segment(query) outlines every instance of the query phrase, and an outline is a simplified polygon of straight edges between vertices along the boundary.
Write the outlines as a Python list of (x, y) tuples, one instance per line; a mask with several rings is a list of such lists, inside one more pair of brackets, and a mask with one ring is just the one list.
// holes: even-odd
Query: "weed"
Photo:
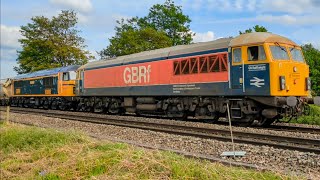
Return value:
[(59, 147), (68, 144), (78, 142), (83, 142), (86, 140), (78, 134), (72, 133), (68, 134), (49, 129), (41, 129), (33, 127), (20, 127), (11, 125), (12, 126), (1, 131), (0, 132), (1, 139), (0, 144), (0, 148), (2, 151), (7, 153), (19, 150), (26, 150), (39, 149), (44, 147), (48, 148)]
[(270, 172), (260, 172), (239, 168), (226, 167), (217, 163), (188, 158), (169, 152), (142, 149), (121, 143), (97, 142), (91, 139), (72, 133), (63, 133), (52, 130), (17, 126), (13, 125), (4, 125), (0, 133), (3, 142), (0, 142), (0, 170), (1, 174), (4, 179), (44, 179), (48, 180), (71, 179), (174, 179), (288, 179), (288, 177)]
[(307, 124), (316, 125), (320, 125), (320, 108), (319, 106), (311, 105), (310, 106), (310, 114), (308, 115), (302, 116), (296, 119), (293, 119), (289, 122), (292, 123)]

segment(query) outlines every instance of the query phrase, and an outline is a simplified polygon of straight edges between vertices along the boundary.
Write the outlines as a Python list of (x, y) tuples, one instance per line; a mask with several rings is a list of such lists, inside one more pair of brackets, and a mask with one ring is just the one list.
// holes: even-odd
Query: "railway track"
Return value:
[[(212, 139), (223, 141), (230, 141), (230, 132), (227, 130), (211, 128), (195, 127), (190, 126), (180, 125), (167, 124), (159, 122), (150, 122), (133, 120), (129, 120), (117, 117), (118, 118), (102, 117), (98, 117), (82, 113), (78, 115), (70, 114), (65, 114), (63, 111), (59, 112), (55, 112), (36, 109), (12, 109), (12, 112), (21, 113), (41, 115), (49, 117), (59, 118), (84, 122), (111, 125), (148, 130), (167, 133), (180, 135), (197, 137), (201, 138)], [(266, 134), (244, 132), (240, 131), (233, 131), (234, 138), (234, 142), (239, 143), (256, 145), (261, 146), (263, 145), (281, 149), (295, 150), (303, 152), (310, 152), (320, 154), (320, 140), (316, 139), (308, 139), (304, 138), (290, 137)]]
[(292, 132), (301, 132), (305, 133), (320, 134), (320, 128), (316, 128), (304, 127), (291, 126), (281, 125), (271, 125), (271, 126), (267, 128), (267, 129), (283, 131), (284, 130)]
[[(320, 128), (302, 127), (297, 126), (283, 125), (279, 125), (276, 123), (272, 125), (271, 125), (268, 127), (262, 127), (252, 126), (252, 128), (268, 130), (279, 131), (296, 132), (306, 133), (315, 134), (320, 134)], [(222, 125), (228, 125), (227, 119), (222, 121), (218, 121), (217, 124)]]
[[(320, 128), (303, 127), (286, 125), (281, 125), (273, 124), (275, 125), (271, 125), (268, 127), (264, 127), (252, 126), (252, 128), (268, 130), (279, 131), (296, 132), (305, 133), (316, 134), (320, 134)], [(215, 123), (215, 124), (224, 125), (228, 126), (229, 125), (227, 121), (224, 117), (223, 120), (221, 120)], [(193, 119), (189, 119), (188, 121), (192, 122), (207, 123), (205, 122)], [(20, 110), (26, 108), (12, 107), (11, 106), (12, 110), (18, 109)], [(160, 118), (157, 116), (146, 116), (146, 118)], [(127, 114), (125, 115), (128, 116), (133, 116), (135, 115)], [(171, 119), (169, 118), (162, 118), (161, 116), (161, 119)], [(237, 126), (235, 123), (234, 126)], [(1, 112), (1, 107), (0, 110)], [(35, 110), (37, 109), (32, 109)], [(40, 108), (39, 110), (41, 110)], [(96, 114), (95, 112), (94, 114)]]

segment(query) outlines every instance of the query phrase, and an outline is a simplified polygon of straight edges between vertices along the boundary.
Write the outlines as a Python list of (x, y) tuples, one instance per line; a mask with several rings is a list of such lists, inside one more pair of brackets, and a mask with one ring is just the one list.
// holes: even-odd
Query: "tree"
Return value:
[(166, 33), (172, 40), (173, 45), (191, 44), (192, 40), (192, 36), (195, 34), (191, 32), (189, 23), (191, 22), (190, 18), (186, 15), (184, 15), (182, 11), (181, 6), (175, 6), (174, 2), (170, 0), (166, 0), (165, 4), (157, 4), (151, 7), (147, 16), (139, 19), (139, 25), (143, 27), (151, 27), (159, 31), (165, 31)]
[(18, 52), (18, 56), (17, 60), (19, 67), (14, 67), (14, 70), (20, 74), (46, 69), (70, 65), (79, 65), (84, 64), (93, 57), (85, 50), (84, 39), (77, 34), (81, 32), (75, 28), (78, 20), (75, 11), (63, 11), (56, 17), (52, 17), (52, 19), (42, 16), (31, 17), (32, 23), (22, 26), (20, 32), (24, 38), (18, 40), (22, 46), (22, 50)]
[(314, 48), (312, 44), (306, 44), (301, 46), (307, 63), (309, 65), (310, 71), (310, 76), (312, 84), (312, 89), (314, 94), (320, 95), (320, 59), (319, 61), (320, 55), (320, 50)]
[(268, 32), (268, 30), (263, 26), (262, 26), (257, 25), (253, 27), (253, 29), (250, 28), (244, 31), (245, 32), (239, 31), (239, 35), (240, 34), (252, 33), (254, 29), (254, 32)]
[(153, 28), (147, 27), (148, 28), (140, 29), (129, 29), (125, 31), (118, 32), (116, 36), (111, 38), (110, 40), (110, 44), (107, 48), (102, 51), (103, 55), (107, 57), (114, 57), (119, 56), (136, 53), (149, 50), (157, 49), (170, 46), (172, 43), (170, 39), (165, 33), (161, 31), (157, 31)]
[[(168, 47), (176, 45), (189, 44), (192, 42), (192, 36), (195, 34), (191, 32), (189, 23), (191, 22), (190, 18), (186, 15), (184, 15), (182, 11), (180, 6), (175, 6), (174, 2), (170, 0), (166, 0), (164, 4), (158, 4), (154, 5), (150, 8), (147, 16), (141, 18), (137, 17), (125, 20), (117, 21), (117, 26), (115, 27), (116, 35), (109, 39), (110, 45), (99, 53), (102, 58), (110, 58), (118, 56), (123, 55), (161, 48)], [(131, 37), (127, 36), (131, 34)]]

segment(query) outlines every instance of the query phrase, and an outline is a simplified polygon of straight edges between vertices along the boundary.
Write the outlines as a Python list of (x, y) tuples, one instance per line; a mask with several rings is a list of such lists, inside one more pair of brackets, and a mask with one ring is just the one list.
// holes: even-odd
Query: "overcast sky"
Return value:
[[(315, 47), (320, 48), (320, 0), (175, 0), (176, 4), (182, 6), (183, 12), (191, 18), (191, 30), (197, 34), (194, 38), (194, 42), (207, 41), (222, 37), (237, 36), (240, 30), (244, 30), (257, 24), (265, 26), (271, 32), (285, 36), (293, 40), (299, 44), (312, 43)], [(144, 16), (148, 13), (148, 9), (154, 4), (164, 2), (164, 0), (1, 0), (1, 68), (0, 79), (15, 76), (16, 74), (13, 69), (16, 64), (16, 51), (21, 48), (18, 39), (22, 37), (19, 32), (20, 26), (29, 23), (31, 17), (43, 15), (49, 17), (56, 15), (63, 10), (71, 9), (77, 11), (79, 20), (78, 29), (82, 31), (81, 34), (86, 40), (87, 49), (96, 57), (96, 52), (106, 47), (109, 43), (108, 39), (114, 35), (114, 28), (116, 24), (116, 20), (123, 18), (129, 18), (135, 16)]]

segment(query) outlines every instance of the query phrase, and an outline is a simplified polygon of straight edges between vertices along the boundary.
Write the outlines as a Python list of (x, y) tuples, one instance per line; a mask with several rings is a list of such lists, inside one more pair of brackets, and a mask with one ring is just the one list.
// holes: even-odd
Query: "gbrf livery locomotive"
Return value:
[[(11, 105), (29, 107), (41, 107), (67, 110), (72, 109), (80, 111), (97, 112), (102, 112), (114, 114), (121, 114), (126, 112), (135, 113), (139, 115), (156, 114), (174, 118), (185, 118), (189, 116), (212, 121), (216, 121), (221, 117), (226, 117), (228, 103), (232, 121), (245, 125), (257, 124), (262, 125), (268, 125), (277, 119), (285, 116), (294, 117), (302, 114), (308, 104), (314, 103), (320, 105), (320, 97), (308, 98), (311, 86), (309, 75), (309, 68), (305, 61), (300, 47), (292, 41), (284, 37), (269, 33), (247, 33), (234, 38), (224, 38), (209, 42), (178, 46), (138, 53), (106, 60), (91, 62), (76, 69), (66, 67), (61, 70), (47, 70), (56, 72), (45, 76), (41, 73), (33, 73), (16, 77), (12, 81), (11, 85), (6, 87), (11, 89), (10, 101)], [(64, 94), (67, 87), (74, 88), (73, 93)], [(77, 78), (70, 77), (76, 70)], [(38, 84), (37, 88), (33, 87)]]

